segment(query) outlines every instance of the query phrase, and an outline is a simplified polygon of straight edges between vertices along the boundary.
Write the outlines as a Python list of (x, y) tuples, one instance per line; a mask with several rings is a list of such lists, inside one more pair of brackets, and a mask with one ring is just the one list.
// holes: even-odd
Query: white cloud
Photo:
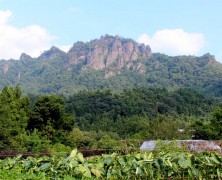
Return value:
[(58, 45), (57, 47), (63, 51), (66, 52), (68, 52), (72, 46), (70, 45)]
[(12, 15), (12, 12), (8, 10), (4, 11), (0, 11), (0, 25), (4, 24), (8, 21), (9, 17), (13, 16)]
[(0, 59), (8, 59), (12, 58), (15, 59), (19, 59), (20, 55), (24, 52), (32, 56), (33, 57), (37, 57), (43, 51), (51, 47), (52, 40), (55, 38), (49, 34), (46, 29), (38, 25), (32, 25), (21, 28), (17, 28), (13, 26), (8, 23), (9, 18), (12, 16), (12, 12), (8, 10), (4, 11), (0, 11)]
[(190, 54), (192, 55), (196, 54), (203, 48), (205, 41), (204, 35), (200, 33), (190, 33), (186, 32), (182, 29), (165, 29), (158, 31), (152, 36), (147, 35), (149, 34), (145, 34), (141, 35), (138, 39), (138, 42), (143, 43), (150, 46), (153, 52), (158, 52), (165, 53), (171, 55), (186, 55)]

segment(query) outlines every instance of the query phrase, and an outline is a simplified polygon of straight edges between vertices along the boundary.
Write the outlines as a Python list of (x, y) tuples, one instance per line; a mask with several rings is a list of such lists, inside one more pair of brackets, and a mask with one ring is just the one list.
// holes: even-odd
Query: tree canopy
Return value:
[(28, 97), (27, 96), (21, 97), (22, 94), (20, 89), (17, 85), (15, 88), (11, 87), (5, 86), (2, 91), (0, 95), (0, 148), (7, 149), (7, 148), (16, 149), (19, 141), (21, 141), (20, 136), (22, 134), (24, 134), (26, 129), (29, 117), (30, 109), (29, 104), (30, 106), (30, 102)]

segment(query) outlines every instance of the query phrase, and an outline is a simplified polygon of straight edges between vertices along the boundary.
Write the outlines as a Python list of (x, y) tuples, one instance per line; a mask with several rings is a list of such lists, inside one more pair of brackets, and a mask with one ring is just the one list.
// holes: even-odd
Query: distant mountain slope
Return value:
[(55, 93), (68, 95), (83, 89), (103, 89), (108, 88), (116, 90), (121, 90), (125, 88), (139, 87), (143, 86), (148, 87), (163, 87), (167, 88), (190, 87), (221, 96), (222, 80), (222, 64), (218, 63), (212, 55), (206, 54), (200, 57), (190, 56), (177, 56), (173, 57), (157, 53), (151, 53), (150, 47), (136, 42), (131, 39), (127, 39), (117, 36), (106, 35), (86, 43), (80, 42), (74, 43), (73, 47), (66, 53), (53, 46), (50, 50), (45, 51), (42, 55), (37, 58), (32, 58), (28, 55), (23, 53), (19, 60), (0, 60), (0, 88), (7, 84), (11, 85), (20, 84), (24, 92), (37, 94), (48, 93)]

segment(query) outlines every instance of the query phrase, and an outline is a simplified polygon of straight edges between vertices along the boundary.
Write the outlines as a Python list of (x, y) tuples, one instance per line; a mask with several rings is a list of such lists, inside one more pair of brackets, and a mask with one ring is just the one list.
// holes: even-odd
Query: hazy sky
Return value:
[(170, 55), (201, 55), (208, 52), (216, 56), (217, 61), (222, 62), (222, 0), (125, 0), (31, 0), (0, 0), (0, 59), (19, 58), (21, 53), (24, 52), (34, 57), (39, 55), (43, 51), (48, 49), (54, 45), (66, 51), (77, 41), (82, 41), (86, 42), (106, 34), (117, 35), (135, 40), (150, 45), (153, 52), (161, 52)]

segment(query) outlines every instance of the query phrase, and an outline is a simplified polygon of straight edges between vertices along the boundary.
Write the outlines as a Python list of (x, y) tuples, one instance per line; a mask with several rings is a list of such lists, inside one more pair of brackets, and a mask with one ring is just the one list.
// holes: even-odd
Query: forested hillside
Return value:
[[(67, 102), (67, 106), (68, 112), (75, 115), (78, 126), (85, 130), (100, 130), (103, 128), (104, 131), (109, 131), (118, 126), (115, 122), (119, 119), (124, 118), (129, 118), (132, 116), (143, 116), (151, 120), (155, 118), (159, 115), (172, 116), (180, 118), (181, 117), (189, 117), (191, 116), (200, 118), (204, 118), (212, 111), (217, 103), (219, 106), (219, 102), (212, 98), (205, 96), (202, 94), (190, 89), (181, 89), (174, 91), (169, 91), (165, 89), (149, 88), (150, 89), (143, 88), (138, 89), (126, 90), (118, 94), (113, 94), (110, 90), (104, 91), (95, 91), (91, 92), (85, 91), (75, 94), (69, 98)], [(119, 128), (124, 130), (124, 127)]]
[(111, 89), (117, 91), (121, 91), (125, 89), (140, 87), (153, 87), (175, 89), (182, 87), (187, 87), (209, 93), (217, 96), (221, 96), (222, 65), (215, 60), (214, 56), (210, 55), (209, 53), (199, 57), (193, 56), (177, 56), (173, 57), (158, 53), (152, 53), (150, 47), (136, 42), (132, 40), (116, 36), (105, 35), (98, 39), (93, 40), (89, 42), (76, 42), (70, 50), (66, 53), (55, 47), (42, 53), (38, 58), (33, 58), (26, 54), (22, 54), (20, 60), (0, 60), (0, 86), (1, 90), (5, 85), (14, 85), (19, 84), (24, 93), (41, 94), (54, 93), (68, 96), (81, 90)]
[(190, 89), (181, 89), (174, 91), (169, 91), (165, 89), (148, 88), (143, 88), (128, 90), (118, 93), (110, 91), (83, 91), (74, 94), (68, 98), (56, 95), (24, 96), (18, 86), (14, 87), (5, 86), (0, 95), (0, 150), (4, 151), (8, 150), (13, 151), (27, 151), (38, 152), (42, 150), (48, 150), (52, 151), (56, 149), (61, 151), (76, 147), (81, 148), (121, 148), (122, 145), (120, 140), (134, 140), (141, 141), (151, 139), (218, 139), (222, 138), (221, 120), (222, 114), (221, 101)]

